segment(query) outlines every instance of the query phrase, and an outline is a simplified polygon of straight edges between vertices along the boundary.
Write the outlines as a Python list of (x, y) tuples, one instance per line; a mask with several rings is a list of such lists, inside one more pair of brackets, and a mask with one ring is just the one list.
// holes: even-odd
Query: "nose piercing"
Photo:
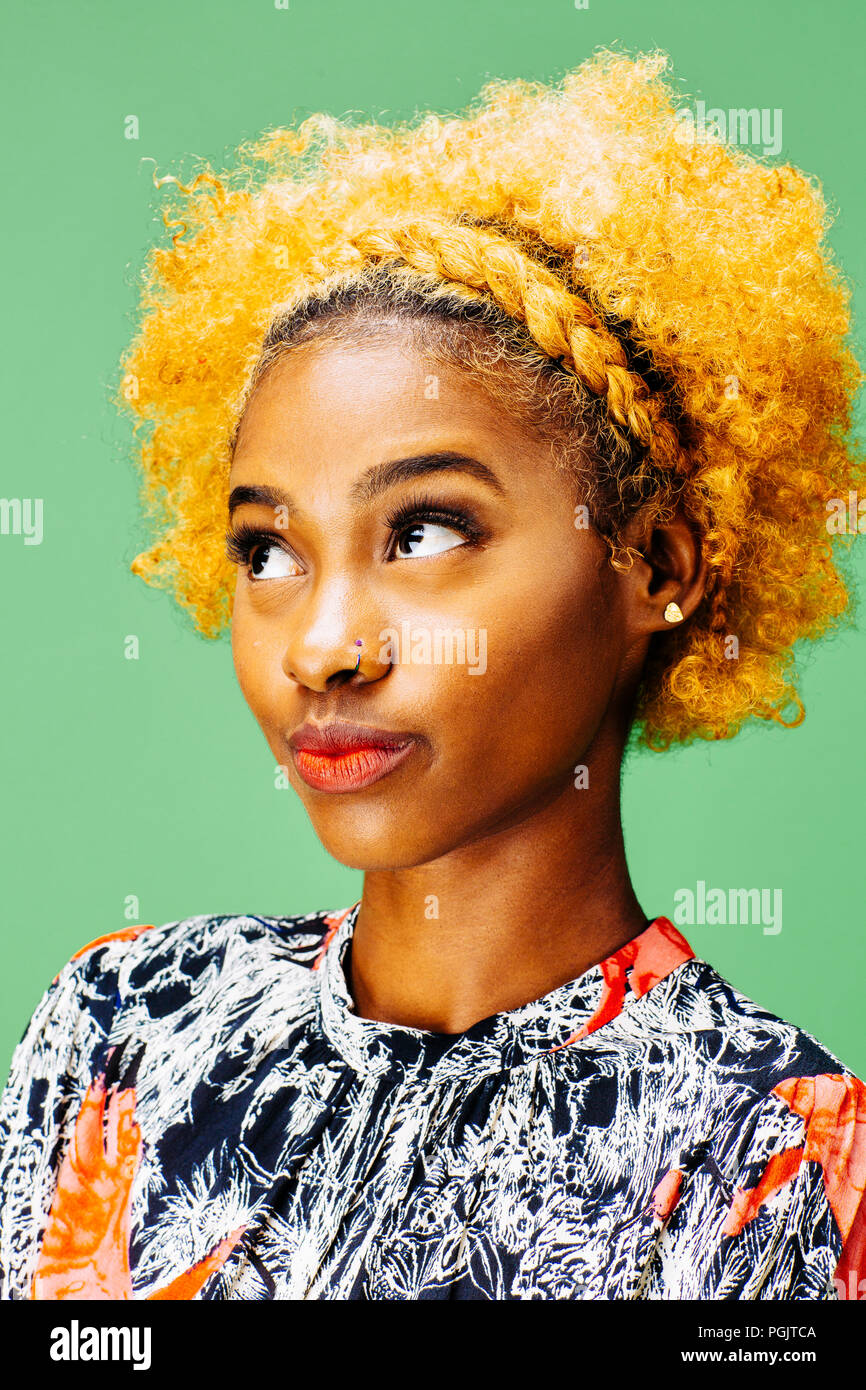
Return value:
[[(360, 664), (361, 654), (359, 650), (358, 657), (356, 666), (354, 669), (356, 672), (359, 668)], [(363, 644), (361, 639), (355, 639), (355, 645), (360, 648)]]

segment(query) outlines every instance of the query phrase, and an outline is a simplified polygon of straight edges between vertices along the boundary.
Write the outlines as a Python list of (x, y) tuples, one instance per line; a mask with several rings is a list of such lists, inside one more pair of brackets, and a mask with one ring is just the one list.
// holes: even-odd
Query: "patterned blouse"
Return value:
[(484, 1019), (460, 1034), (442, 1034), (358, 1017), (346, 983), (357, 904), (339, 913), (286, 917), (200, 916), (161, 926), (135, 926), (96, 940), (72, 958), (45, 993), (17, 1050), (0, 1107), (0, 1296), (7, 1299), (832, 1299), (866, 1297), (866, 1087), (810, 1036), (744, 997), (699, 958), (669, 920), (659, 916), (618, 952), (537, 1000)]

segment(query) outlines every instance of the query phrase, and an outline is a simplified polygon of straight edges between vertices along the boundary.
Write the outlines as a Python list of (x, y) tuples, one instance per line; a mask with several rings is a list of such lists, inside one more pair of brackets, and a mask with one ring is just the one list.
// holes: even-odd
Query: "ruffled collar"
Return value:
[(320, 975), (319, 1003), (321, 1028), (329, 1042), (352, 1068), (362, 1073), (383, 1074), (394, 1068), (428, 1079), (433, 1070), (440, 1081), (483, 1075), (523, 1065), (536, 1057), (576, 1043), (605, 1026), (686, 961), (695, 958), (692, 948), (667, 917), (659, 916), (627, 944), (577, 978), (559, 986), (540, 998), (479, 1021), (460, 1034), (444, 1034), (358, 1016), (346, 979), (347, 953), (360, 909), (360, 900), (341, 917), (317, 964)]

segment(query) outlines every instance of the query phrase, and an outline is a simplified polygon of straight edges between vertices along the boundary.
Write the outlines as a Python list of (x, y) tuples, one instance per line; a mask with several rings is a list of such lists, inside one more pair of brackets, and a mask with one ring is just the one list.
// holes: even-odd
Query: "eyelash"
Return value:
[[(385, 521), (392, 533), (393, 542), (389, 549), (389, 558), (393, 558), (392, 553), (396, 543), (405, 532), (422, 523), (448, 526), (462, 534), (470, 544), (478, 545), (484, 540), (485, 531), (470, 514), (460, 510), (444, 507), (428, 496), (410, 497), (386, 516)], [(230, 562), (249, 569), (255, 551), (261, 545), (275, 545), (285, 549), (281, 542), (271, 533), (260, 529), (249, 523), (239, 523), (230, 527), (225, 536), (227, 558)]]
[(261, 544), (276, 545), (280, 544), (273, 535), (248, 523), (240, 523), (230, 527), (226, 534), (226, 557), (231, 562), (249, 569), (254, 552)]
[(450, 527), (464, 536), (470, 544), (479, 545), (485, 537), (485, 531), (470, 513), (456, 508), (444, 507), (428, 495), (412, 495), (386, 516), (385, 521), (394, 536), (395, 544), (402, 534), (423, 522)]

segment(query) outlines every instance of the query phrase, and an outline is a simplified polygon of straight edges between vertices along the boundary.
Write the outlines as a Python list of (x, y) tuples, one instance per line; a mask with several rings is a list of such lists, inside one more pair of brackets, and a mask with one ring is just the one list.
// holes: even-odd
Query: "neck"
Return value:
[(570, 780), (539, 807), (432, 862), (408, 868), (367, 872), (349, 958), (349, 987), (359, 1016), (444, 1033), (459, 1033), (492, 1014), (518, 1007), (579, 976), (644, 930), (648, 920), (635, 895), (627, 869), (621, 825), (618, 762), (611, 776), (598, 778), (594, 789), (576, 790)]

